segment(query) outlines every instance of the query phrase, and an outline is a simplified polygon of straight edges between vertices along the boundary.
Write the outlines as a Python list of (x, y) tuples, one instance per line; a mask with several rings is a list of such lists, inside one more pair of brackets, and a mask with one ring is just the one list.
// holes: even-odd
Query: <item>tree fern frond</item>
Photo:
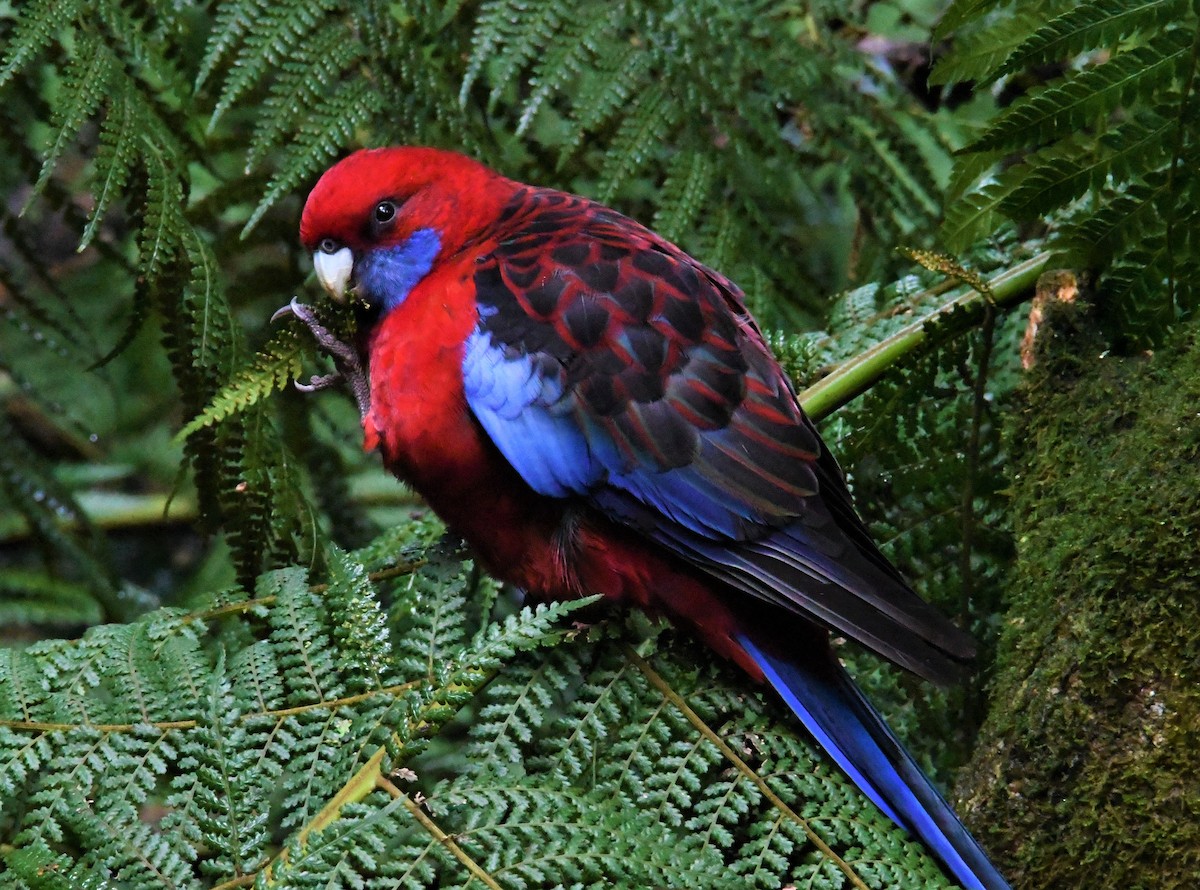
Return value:
[(1003, 224), (1004, 218), (1001, 209), (1005, 201), (1020, 182), (1016, 175), (1006, 175), (976, 191), (968, 194), (947, 208), (942, 230), (942, 235), (949, 250), (954, 251), (962, 250), (983, 237), (995, 231)]
[(592, 886), (633, 882), (656, 886), (706, 887), (728, 885), (711, 859), (697, 868), (692, 854), (647, 814), (618, 797), (558, 787), (553, 783), (489, 783), (482, 775), (442, 788), (429, 798), (429, 804), (454, 831), (454, 837), (503, 886), (532, 888), (550, 886)]
[(983, 179), (985, 185), (989, 180), (985, 178), (995, 170), (997, 164), (1002, 160), (1004, 153), (999, 151), (993, 152), (980, 152), (967, 153), (959, 152), (956, 157), (953, 171), (945, 192), (944, 203), (949, 207), (957, 202), (973, 187), (978, 187)]
[(274, 597), (274, 604), (270, 612), (274, 653), (280, 667), (296, 683), (288, 690), (287, 701), (293, 704), (337, 698), (346, 692), (337, 673), (337, 656), (325, 620), (326, 614), (319, 596), (311, 591), (304, 571), (298, 568), (276, 570), (263, 576), (256, 590), (257, 597)]
[[(543, 47), (562, 39), (571, 39), (569, 35), (560, 35), (564, 22), (578, 15), (575, 4), (558, 0), (530, 4), (525, 0), (513, 3), (495, 2), (487, 5), (479, 16), (474, 42), (477, 48), (468, 62), (459, 101), (464, 103), (472, 82), (476, 79), (485, 62), (489, 67), (489, 78), (494, 84), (488, 95), (488, 110), (493, 111), (505, 90), (511, 87), (517, 76), (539, 53)], [(494, 28), (497, 34), (490, 34)]]
[(376, 689), (398, 682), (399, 678), (395, 670), (393, 652), (384, 615), (370, 584), (365, 567), (351, 556), (333, 547), (329, 552), (331, 619), (338, 658), (343, 673), (353, 678), (353, 692)]
[(466, 106), (471, 89), (482, 73), (486, 63), (505, 43), (514, 31), (527, 5), (519, 0), (489, 0), (482, 7), (476, 20), (472, 41), (472, 51), (467, 63), (459, 92), (459, 105)]
[(552, 645), (575, 633), (562, 627), (562, 620), (571, 613), (597, 603), (600, 596), (594, 595), (574, 600), (544, 603), (523, 607), (517, 614), (508, 616), (502, 621), (490, 624), (474, 639), (463, 657), (461, 668), (474, 673), (490, 673), (517, 654)]
[(623, 12), (619, 4), (592, 4), (583, 9), (574, 9), (564, 22), (560, 37), (545, 48), (530, 77), (530, 92), (522, 107), (516, 130), (518, 135), (526, 132), (545, 103), (562, 92), (565, 86), (581, 76), (585, 60), (602, 54), (602, 39), (612, 35)]
[(237, 373), (211, 400), (198, 415), (188, 422), (176, 435), (177, 441), (182, 441), (200, 429), (212, 426), (230, 416), (258, 404), (268, 396), (286, 386), (288, 382), (298, 378), (301, 372), (303, 350), (298, 328), (291, 324), (280, 328), (273, 338), (261, 348), (250, 365)]
[(79, 7), (79, 2), (52, 0), (34, 0), (18, 18), (12, 33), (8, 35), (7, 44), (0, 67), (0, 89), (26, 67), (36, 56), (51, 44), (63, 28), (77, 16)]
[(98, 33), (122, 62), (146, 107), (148, 116), (171, 122), (170, 130), (184, 142), (190, 139), (189, 130), (198, 131), (187, 117), (178, 113), (179, 104), (185, 102), (191, 92), (187, 77), (182, 73), (181, 60), (168, 49), (170, 35), (188, 27), (190, 22), (180, 10), (168, 9), (148, 10), (110, 2), (93, 5)]
[(526, 658), (510, 665), (488, 686), (484, 701), (469, 730), (472, 741), (468, 762), (471, 772), (491, 770), (498, 774), (524, 773), (524, 760), (534, 733), (546, 725), (559, 701), (583, 670), (577, 647), (559, 647), (535, 661)]
[(204, 55), (199, 64), (195, 81), (195, 90), (199, 92), (233, 49), (242, 43), (246, 35), (271, 6), (268, 0), (232, 0), (222, 4), (216, 13), (211, 31), (206, 42)]
[(1156, 231), (1161, 229), (1163, 204), (1168, 200), (1165, 176), (1159, 175), (1144, 182), (1130, 184), (1123, 192), (1104, 207), (1094, 210), (1076, 226), (1061, 235), (1057, 243), (1072, 257), (1077, 258), (1087, 265), (1103, 266), (1114, 257), (1122, 255), (1124, 248), (1140, 239), (1148, 231)]
[(1180, 76), (1191, 55), (1192, 36), (1181, 29), (1170, 29), (1157, 34), (1150, 42), (1115, 56), (1109, 61), (1083, 71), (1020, 101), (970, 145), (968, 150), (992, 150), (1026, 144), (1031, 131), (1046, 140), (1092, 125), (1098, 118), (1148, 95), (1154, 90)]
[(184, 196), (177, 168), (161, 147), (149, 142), (143, 134), (141, 148), (145, 153), (147, 182), (144, 205), (141, 209), (142, 218), (138, 233), (138, 272), (150, 289), (155, 289), (164, 273), (177, 262), (186, 225), (183, 215)]
[(109, 100), (109, 106), (101, 123), (97, 151), (94, 163), (92, 192), (95, 202), (80, 241), (79, 250), (86, 248), (96, 236), (110, 206), (124, 191), (137, 158), (140, 139), (140, 129), (146, 125), (137, 112), (134, 99), (124, 90), (117, 90)]
[(79, 50), (70, 60), (64, 73), (63, 93), (64, 101), (55, 105), (52, 129), (56, 131), (52, 142), (47, 150), (41, 172), (26, 204), (26, 208), (45, 186), (66, 149), (76, 138), (85, 121), (93, 115), (104, 101), (116, 62), (109, 49), (97, 38), (81, 37)]
[(1068, 140), (1055, 147), (1028, 157), (1022, 165), (1018, 184), (1001, 202), (1000, 210), (1013, 219), (1030, 219), (1065, 205), (1093, 189), (1109, 184), (1118, 185), (1137, 175), (1142, 168), (1158, 166), (1166, 161), (1171, 139), (1177, 131), (1177, 123), (1169, 120), (1159, 120), (1147, 125), (1131, 120), (1101, 137), (1098, 141), (1088, 140), (1082, 144)]
[(57, 626), (90, 625), (102, 621), (103, 607), (93, 591), (85, 585), (47, 576), (43, 573), (19, 568), (0, 569), (0, 626), (13, 627), (30, 624)]
[[(24, 519), (33, 537), (50, 551), (58, 554), (68, 571), (109, 608), (114, 608), (117, 597), (100, 542), (92, 537), (93, 531), (86, 521), (86, 516), (71, 492), (56, 479), (51, 470), (12, 427), (6, 415), (0, 414), (0, 432), (7, 446), (0, 451), (0, 503)], [(83, 534), (73, 533), (62, 525), (64, 520), (73, 520), (82, 524)]]
[(240, 27), (241, 19), (231, 19), (229, 27), (213, 34), (213, 38), (220, 42), (211, 52), (223, 53), (228, 42), (243, 38), (241, 46), (231, 66), (209, 122), (210, 133), (221, 118), (248, 91), (259, 84), (263, 77), (290, 57), (299, 45), (312, 37), (312, 33), (336, 6), (333, 0), (317, 0), (317, 2), (296, 4), (248, 4), (239, 8), (249, 19), (244, 27)]
[(1045, 24), (1014, 50), (1005, 62), (996, 71), (997, 76), (1014, 73), (1035, 64), (1066, 59), (1095, 48), (1113, 46), (1123, 39), (1140, 31), (1153, 31), (1180, 18), (1187, 4), (1179, 0), (1108, 0), (1108, 2), (1084, 3), (1068, 9)]
[(299, 45), (278, 68), (265, 100), (260, 104), (246, 162), (247, 169), (254, 169), (262, 163), (270, 151), (291, 138), (294, 131), (302, 126), (310, 110), (320, 106), (346, 70), (362, 57), (363, 47), (337, 28), (320, 29)]
[[(952, 52), (937, 61), (929, 76), (929, 83), (940, 85), (966, 82), (974, 80), (986, 82), (991, 80), (1012, 52), (1035, 32), (1044, 19), (1034, 12), (1024, 12), (1018, 7), (1013, 13), (984, 23), (982, 27), (959, 36)], [(949, 16), (949, 9), (943, 23)]]
[(610, 200), (619, 187), (643, 168), (676, 124), (679, 106), (667, 100), (666, 94), (660, 87), (651, 87), (639, 94), (625, 111), (625, 115), (609, 147), (600, 179), (599, 194), (601, 200)]
[(397, 665), (403, 675), (410, 678), (434, 676), (440, 665), (465, 643), (467, 636), (466, 617), (466, 594), (474, 583), (470, 566), (446, 565), (435, 561), (424, 571), (409, 576), (402, 594), (408, 607), (402, 627), (401, 640), (397, 648)]
[(616, 110), (626, 105), (635, 94), (640, 95), (649, 88), (651, 57), (643, 47), (631, 43), (610, 58), (602, 59), (595, 75), (583, 83), (572, 104), (572, 117), (575, 127), (573, 136), (561, 151), (560, 164), (583, 142), (587, 135), (599, 127), (613, 115)]
[(260, 403), (240, 414), (234, 424), (236, 429), (233, 441), (225, 442), (226, 462), (222, 468), (233, 489), (222, 501), (222, 515), (228, 539), (242, 580), (246, 582), (265, 568), (309, 558), (318, 546), (319, 533), (312, 517), (313, 508), (301, 488), (291, 457), (282, 444), (277, 430), (264, 405)]
[(270, 778), (259, 766), (257, 750), (262, 744), (261, 733), (248, 728), (241, 718), (225, 667), (225, 656), (221, 653), (208, 681), (204, 704), (195, 730), (186, 735), (180, 750), (190, 771), (174, 783), (172, 799), (175, 804), (186, 804), (187, 814), (195, 823), (200, 841), (214, 854), (203, 862), (204, 871), (227, 880), (236, 880), (256, 871), (263, 863), (268, 841), (267, 814), (257, 802), (264, 789), (256, 786)]
[(623, 704), (629, 704), (631, 698), (626, 675), (631, 668), (614, 647), (596, 650), (594, 658), (580, 659), (590, 668), (571, 685), (572, 696), (565, 710), (565, 724), (547, 738), (526, 760), (527, 766), (537, 771), (563, 775), (572, 780), (589, 771), (592, 764), (598, 763), (598, 747), (607, 736), (609, 728), (620, 723)]
[(972, 21), (983, 18), (989, 11), (995, 8), (1007, 5), (1007, 0), (953, 0), (946, 8), (934, 29), (934, 36), (943, 37), (952, 31)]
[(702, 152), (685, 149), (677, 153), (669, 165), (667, 176), (653, 221), (653, 228), (669, 240), (678, 241), (692, 228), (694, 220), (708, 201), (714, 177), (714, 169), (711, 159)]
[(888, 139), (868, 121), (858, 116), (851, 116), (848, 121), (849, 128), (863, 139), (875, 158), (882, 164), (881, 175), (874, 175), (874, 164), (870, 169), (879, 184), (895, 193), (895, 206), (901, 208), (916, 201), (921, 206), (924, 214), (936, 213), (938, 206), (931, 193), (930, 183), (917, 179), (924, 165), (922, 160), (894, 134)]

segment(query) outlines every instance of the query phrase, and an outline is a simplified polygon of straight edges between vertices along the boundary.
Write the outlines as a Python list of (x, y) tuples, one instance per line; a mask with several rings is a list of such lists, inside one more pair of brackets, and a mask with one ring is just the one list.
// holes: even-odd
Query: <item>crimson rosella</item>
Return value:
[(422, 147), (358, 151), (324, 173), (302, 211), (301, 238), (329, 295), (361, 306), (360, 336), (342, 344), (299, 302), (286, 309), (305, 321), (351, 383), (362, 411), (366, 446), (381, 450), (386, 467), (413, 486), (495, 575), (542, 599), (592, 594), (666, 614), (755, 678), (769, 682), (848, 777), (891, 819), (920, 839), (955, 879), (968, 888), (1004, 889), (1004, 879), (840, 665), (830, 645), (830, 631), (845, 635), (918, 675), (943, 683), (956, 678), (973, 655), (972, 640), (916, 595), (873, 543), (854, 509), (840, 469), (808, 418), (734, 284), (640, 224), (588, 199), (512, 181), (459, 154)]

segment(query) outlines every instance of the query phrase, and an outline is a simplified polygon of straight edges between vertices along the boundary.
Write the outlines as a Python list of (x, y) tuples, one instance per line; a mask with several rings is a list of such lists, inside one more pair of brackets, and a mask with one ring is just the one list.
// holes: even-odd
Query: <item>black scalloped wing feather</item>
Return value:
[(912, 592), (872, 542), (852, 507), (841, 472), (799, 404), (733, 284), (627, 217), (581, 198), (546, 189), (523, 189), (500, 220), (497, 248), (481, 259), (474, 278), (481, 320), (470, 362), (467, 398), (503, 454), (537, 491), (558, 496), (580, 495), (610, 516), (639, 530), (726, 585), (840, 631), (923, 676), (942, 681), (952, 678), (972, 655), (972, 641)]

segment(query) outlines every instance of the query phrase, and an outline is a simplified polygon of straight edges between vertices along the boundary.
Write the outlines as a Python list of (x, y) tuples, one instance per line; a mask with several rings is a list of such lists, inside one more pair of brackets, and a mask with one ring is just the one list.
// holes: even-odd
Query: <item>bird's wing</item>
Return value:
[(819, 620), (926, 676), (946, 679), (952, 662), (970, 658), (971, 642), (910, 590), (875, 547), (852, 508), (841, 474), (767, 347), (736, 286), (638, 224), (604, 207), (551, 190), (527, 189), (505, 211), (495, 248), (480, 257), (473, 275), (480, 322), (466, 344), (463, 367), (467, 404), (499, 450), (533, 489), (551, 497), (579, 497), (737, 589)]

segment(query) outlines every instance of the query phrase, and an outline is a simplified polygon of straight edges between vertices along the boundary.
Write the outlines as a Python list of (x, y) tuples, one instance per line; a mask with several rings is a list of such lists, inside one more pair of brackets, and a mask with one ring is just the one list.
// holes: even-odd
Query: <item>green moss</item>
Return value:
[(1017, 888), (1195, 888), (1200, 870), (1200, 506), (1200, 335), (1193, 331), (1153, 356), (1106, 357), (1081, 318), (1052, 319), (1052, 345), (1029, 382), (1024, 410), (1012, 435), (1014, 513), (1019, 555), (1011, 584), (993, 699), (976, 758), (959, 785), (961, 809)]

